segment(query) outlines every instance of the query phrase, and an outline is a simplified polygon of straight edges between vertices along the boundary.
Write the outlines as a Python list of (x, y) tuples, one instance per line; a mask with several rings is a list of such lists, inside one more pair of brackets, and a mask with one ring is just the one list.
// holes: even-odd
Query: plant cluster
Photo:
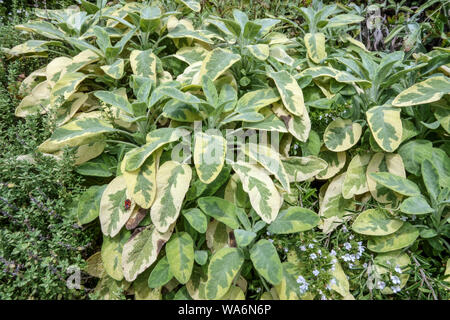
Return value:
[[(0, 52), (0, 148), (2, 152), (0, 158), (0, 299), (77, 299), (87, 297), (88, 290), (69, 289), (66, 282), (68, 277), (85, 266), (85, 259), (90, 256), (97, 245), (98, 231), (94, 228), (79, 228), (76, 216), (67, 210), (84, 190), (81, 179), (73, 170), (73, 160), (69, 151), (61, 162), (34, 152), (37, 146), (48, 137), (53, 129), (46, 116), (31, 116), (26, 119), (18, 121), (14, 114), (14, 108), (21, 100), (18, 90), (26, 73), (42, 66), (46, 61), (41, 59), (9, 60)], [(0, 44), (9, 47), (14, 46), (29, 38), (14, 29), (12, 24), (0, 25)], [(81, 281), (88, 284), (94, 281), (83, 276)], [(34, 161), (29, 161), (33, 155)]]
[[(200, 1), (83, 1), (79, 5), (59, 10), (35, 10), (36, 19), (15, 27), (32, 35), (32, 39), (4, 51), (9, 59), (38, 58), (60, 53), (46, 66), (29, 74), (18, 89), (23, 98), (14, 113), (18, 117), (46, 115), (57, 125), (49, 138), (36, 148), (45, 156), (63, 160), (68, 147), (73, 154), (77, 172), (89, 181), (90, 187), (82, 194), (75, 209), (79, 225), (100, 225), (103, 236), (102, 248), (88, 259), (87, 273), (100, 279), (91, 298), (119, 299), (134, 295), (138, 299), (339, 299), (393, 297), (402, 293), (410, 278), (410, 270), (418, 270), (433, 298), (448, 298), (445, 278), (449, 272), (450, 197), (449, 120), (449, 49), (442, 47), (411, 56), (400, 50), (389, 53), (368, 50), (364, 44), (352, 36), (364, 19), (353, 6), (314, 4), (297, 9), (305, 24), (278, 17), (252, 19), (242, 11), (234, 9), (231, 16), (201, 15)], [(433, 273), (440, 288), (432, 287), (417, 256), (441, 264)], [(286, 24), (301, 32), (293, 38), (277, 28)]]

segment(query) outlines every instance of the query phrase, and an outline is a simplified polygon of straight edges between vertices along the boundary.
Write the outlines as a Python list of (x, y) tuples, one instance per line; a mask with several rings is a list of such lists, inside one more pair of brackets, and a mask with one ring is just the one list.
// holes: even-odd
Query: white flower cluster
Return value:
[(325, 119), (329, 120), (330, 119), (334, 120), (332, 121), (336, 120), (336, 117), (334, 115), (327, 113), (326, 113), (322, 115), (319, 115), (319, 120)]
[[(343, 261), (348, 263), (348, 267), (351, 269), (355, 268), (354, 267), (354, 263), (358, 261), (359, 261), (362, 256), (362, 254), (365, 250), (365, 248), (362, 244), (362, 241), (358, 241), (360, 242), (357, 242), (358, 247), (354, 249), (357, 249), (357, 252), (353, 253), (346, 253), (340, 257)], [(344, 249), (348, 251), (351, 251), (353, 247), (351, 243), (346, 241), (343, 245)], [(332, 250), (332, 255), (336, 255), (336, 251)], [(350, 240), (354, 238), (355, 237), (351, 236), (349, 238)]]
[(309, 284), (308, 284), (303, 276), (299, 275), (297, 279), (297, 282), (299, 285), (300, 294), (302, 295), (306, 293), (309, 287)]
[(400, 216), (399, 219), (405, 222), (410, 221), (415, 221), (417, 219), (416, 215), (413, 215), (409, 216)]
[[(401, 280), (399, 277), (400, 274), (402, 274), (402, 270), (400, 266), (396, 265), (394, 269), (395, 274), (391, 274), (390, 277), (390, 281), (392, 285), (390, 287), (393, 293), (397, 293), (401, 291)], [(385, 282), (381, 280), (377, 282), (377, 287), (379, 290), (383, 290), (386, 286)], [(390, 261), (387, 261), (387, 264), (390, 265)]]

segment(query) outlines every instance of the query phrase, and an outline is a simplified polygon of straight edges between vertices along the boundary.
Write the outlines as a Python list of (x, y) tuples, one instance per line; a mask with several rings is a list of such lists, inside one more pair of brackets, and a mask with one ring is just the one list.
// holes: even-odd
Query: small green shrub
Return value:
[[(76, 216), (68, 209), (84, 189), (82, 181), (73, 171), (73, 155), (69, 152), (59, 162), (35, 152), (36, 146), (46, 139), (52, 129), (52, 121), (45, 117), (33, 116), (18, 121), (14, 114), (15, 107), (22, 98), (18, 92), (21, 83), (29, 71), (40, 67), (43, 61), (33, 60), (8, 60), (4, 54), (0, 54), (0, 147), (2, 151), (0, 161), (0, 299), (67, 299), (84, 298), (89, 291), (68, 288), (66, 281), (77, 268), (82, 269), (85, 265), (85, 260), (96, 246), (96, 235), (99, 231), (91, 228), (80, 228), (77, 224)], [(0, 43), (4, 46), (13, 46), (25, 40), (22, 34), (9, 24), (0, 25)], [(17, 1), (1, 7), (8, 10), (22, 8)], [(84, 283), (91, 282), (82, 274), (83, 279), (79, 279)], [(19, 160), (22, 155), (29, 155)], [(54, 5), (48, 2), (49, 8)]]
[[(448, 299), (446, 280), (450, 271), (449, 168), (448, 146), (449, 122), (449, 48), (440, 47), (423, 53), (419, 44), (400, 51), (370, 51), (360, 40), (365, 7), (312, 1), (310, 5), (290, 7), (299, 17), (252, 17), (238, 9), (214, 15), (198, 1), (113, 2), (101, 1), (81, 3), (81, 7), (50, 11), (35, 10), (35, 19), (15, 27), (39, 38), (3, 50), (9, 62), (30, 57), (48, 60), (48, 69), (37, 69), (25, 78), (17, 90), (22, 98), (14, 115), (47, 124), (41, 132), (46, 141), (33, 144), (33, 151), (20, 157), (36, 167), (40, 158), (54, 159), (63, 167), (69, 153), (78, 173), (86, 178), (88, 189), (63, 214), (92, 229), (100, 225), (104, 242), (87, 261), (86, 273), (99, 279), (91, 299), (243, 299), (399, 299), (412, 297)], [(67, 186), (72, 195), (79, 193), (74, 181)], [(420, 276), (427, 288), (416, 286)], [(54, 196), (64, 198), (63, 188)], [(296, 32), (282, 33), (285, 27)]]

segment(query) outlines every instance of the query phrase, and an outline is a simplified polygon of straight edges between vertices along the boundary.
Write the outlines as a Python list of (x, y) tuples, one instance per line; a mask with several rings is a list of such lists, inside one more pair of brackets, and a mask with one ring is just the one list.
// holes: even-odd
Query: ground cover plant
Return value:
[[(78, 5), (56, 10), (36, 9), (32, 20), (14, 26), (30, 38), (19, 45), (2, 48), (7, 60), (48, 59), (49, 63), (28, 73), (18, 88), (20, 99), (14, 116), (26, 119), (46, 119), (52, 126), (46, 140), (20, 157), (33, 168), (40, 158), (48, 158), (60, 164), (71, 160), (86, 189), (69, 210), (84, 228), (101, 229), (102, 244), (86, 263), (85, 273), (100, 279), (89, 297), (97, 299), (448, 299), (450, 216), (448, 208), (450, 191), (449, 129), (450, 57), (446, 35), (449, 27), (443, 22), (450, 3), (443, 1), (432, 1), (410, 12), (401, 6), (384, 9), (412, 13), (405, 21), (396, 22), (384, 40), (367, 15), (378, 7), (373, 4), (327, 4), (317, 1), (287, 6), (262, 16), (255, 11), (248, 15), (242, 7), (227, 11), (212, 1), (80, 1)], [(422, 15), (435, 24), (420, 24)]]
[[(36, 147), (51, 134), (52, 127), (45, 117), (39, 115), (30, 117), (23, 121), (18, 121), (14, 114), (14, 110), (21, 98), (18, 92), (18, 88), (26, 73), (43, 65), (46, 60), (8, 60), (4, 54), (0, 52), (0, 145), (2, 151), (0, 157), (0, 274), (0, 299), (68, 299), (85, 298), (89, 291), (68, 288), (66, 284), (67, 277), (77, 268), (83, 268), (85, 261), (94, 251), (97, 245), (98, 231), (94, 228), (82, 228), (78, 225), (76, 215), (66, 209), (85, 191), (79, 176), (74, 172), (70, 152), (62, 162), (35, 153)], [(7, 15), (9, 20), (0, 26), (0, 44), (9, 47), (19, 44), (27, 38), (14, 29), (14, 25), (28, 18), (24, 15), (21, 19), (21, 11), (26, 8), (16, 6), (15, 15)], [(23, 154), (33, 154), (37, 157), (33, 163), (26, 162)], [(85, 274), (82, 282), (90, 283)], [(50, 8), (54, 5), (48, 2)]]

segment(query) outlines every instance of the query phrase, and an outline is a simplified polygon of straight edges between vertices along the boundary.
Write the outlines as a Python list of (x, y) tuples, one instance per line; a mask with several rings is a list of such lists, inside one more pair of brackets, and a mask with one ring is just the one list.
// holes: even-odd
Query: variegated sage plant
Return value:
[[(75, 148), (77, 172), (96, 182), (80, 197), (77, 212), (80, 224), (100, 223), (103, 239), (102, 249), (88, 259), (88, 272), (100, 278), (96, 291), (97, 297), (114, 300), (122, 290), (139, 299), (160, 299), (163, 292), (177, 290), (194, 299), (245, 299), (249, 281), (259, 279), (266, 291), (261, 297), (292, 299), (314, 298), (300, 292), (296, 280), (302, 269), (302, 261), (282, 262), (274, 244), (262, 237), (266, 233), (284, 235), (316, 229), (328, 235), (343, 223), (350, 221), (355, 232), (366, 237), (369, 249), (383, 262), (389, 260), (405, 266), (410, 260), (405, 248), (420, 245), (433, 254), (448, 258), (450, 173), (448, 136), (450, 132), (448, 48), (438, 48), (427, 54), (369, 52), (353, 35), (362, 19), (350, 7), (315, 3), (314, 7), (298, 9), (306, 21), (304, 26), (280, 17), (251, 20), (244, 12), (234, 9), (232, 18), (200, 17), (200, 1), (121, 1), (114, 5), (101, 0), (95, 4), (82, 0), (80, 5), (61, 10), (36, 10), (37, 19), (16, 27), (30, 34), (33, 39), (5, 51), (11, 59), (33, 57), (53, 57), (47, 66), (31, 73), (22, 83), (21, 94), (25, 97), (15, 111), (18, 117), (47, 112), (57, 125), (51, 137), (39, 146), (39, 151), (58, 158), (66, 147)], [(301, 191), (292, 185), (306, 181), (315, 181), (320, 185), (318, 213), (301, 206)], [(323, 131), (311, 123), (310, 111), (333, 110), (343, 107)], [(331, 288), (342, 298), (352, 298), (345, 274), (337, 261), (332, 276), (340, 280)], [(290, 38), (280, 31), (284, 24), (293, 25), (303, 33), (298, 38)], [(292, 156), (291, 147), (300, 143), (311, 147), (300, 156)]]

